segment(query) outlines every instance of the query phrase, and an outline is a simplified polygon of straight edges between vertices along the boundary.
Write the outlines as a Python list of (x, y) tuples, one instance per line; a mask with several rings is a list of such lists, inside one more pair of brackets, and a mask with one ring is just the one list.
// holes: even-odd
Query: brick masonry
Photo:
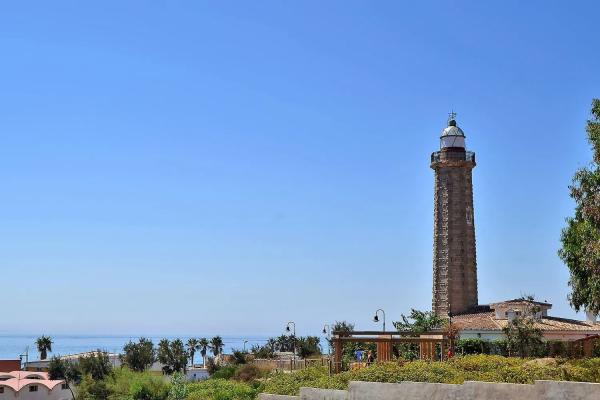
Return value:
[(463, 148), (444, 148), (432, 158), (431, 168), (435, 170), (433, 273), (433, 294), (432, 309), (436, 314), (446, 316), (449, 311), (455, 314), (465, 312), (477, 306), (478, 302), (476, 256), (476, 246), (473, 205), (472, 170), (476, 166), (474, 156), (469, 158)]

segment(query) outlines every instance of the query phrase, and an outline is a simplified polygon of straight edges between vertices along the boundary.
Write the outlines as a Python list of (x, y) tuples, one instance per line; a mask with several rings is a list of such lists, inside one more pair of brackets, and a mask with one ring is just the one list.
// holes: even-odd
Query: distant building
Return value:
[(0, 372), (9, 372), (19, 370), (21, 369), (21, 360), (17, 359), (18, 360), (0, 360)]
[(50, 380), (47, 373), (43, 372), (16, 371), (10, 372), (0, 372), (0, 400), (11, 400), (15, 399), (26, 400), (73, 400), (71, 391), (65, 381), (61, 380)]
[(207, 379), (209, 378), (209, 374), (207, 369), (205, 368), (193, 367), (186, 369), (186, 379), (189, 381), (193, 382)]
[(572, 341), (600, 334), (600, 324), (593, 319), (582, 321), (549, 316), (548, 311), (553, 306), (549, 303), (532, 301), (521, 299), (514, 299), (483, 306), (480, 306), (468, 313), (459, 314), (452, 317), (452, 322), (458, 328), (461, 339), (480, 338), (486, 340), (499, 340), (505, 338), (502, 329), (508, 325), (515, 317), (528, 316), (533, 318), (535, 326), (542, 331), (544, 339), (549, 340)]
[[(51, 359), (29, 361), (24, 368), (28, 371), (47, 371)], [(68, 361), (78, 362), (80, 358), (88, 356), (92, 354), (96, 354), (98, 351), (90, 351), (92, 352), (87, 352), (71, 354), (62, 356), (59, 356), (60, 359)], [(119, 367), (122, 363), (119, 354), (115, 353), (107, 353), (110, 362), (113, 367)]]

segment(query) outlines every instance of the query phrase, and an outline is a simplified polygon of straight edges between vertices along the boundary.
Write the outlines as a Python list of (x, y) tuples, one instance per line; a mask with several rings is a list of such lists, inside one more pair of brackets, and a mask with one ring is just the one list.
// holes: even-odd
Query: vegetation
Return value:
[(78, 364), (81, 371), (85, 375), (90, 376), (93, 380), (98, 381), (104, 380), (107, 377), (112, 373), (112, 365), (107, 353), (98, 349), (96, 352), (92, 352), (85, 356), (79, 358)]
[(220, 336), (216, 336), (211, 339), (210, 343), (210, 347), (212, 352), (215, 357), (218, 357), (221, 353), (222, 355), (224, 344), (222, 339)]
[(199, 344), (199, 340), (195, 338), (189, 338), (186, 344), (187, 347), (190, 360), (192, 367), (194, 364), (194, 360), (195, 354), (200, 348)]
[(167, 339), (161, 339), (158, 346), (157, 356), (158, 360), (163, 366), (163, 373), (170, 375), (176, 372), (185, 372), (188, 361), (188, 353), (181, 339), (177, 339), (170, 341)]
[(37, 338), (36, 343), (37, 348), (39, 353), (40, 353), (40, 359), (43, 360), (47, 359), (47, 353), (52, 351), (52, 346), (53, 342), (51, 338), (49, 336), (41, 335), (43, 336)]
[(272, 358), (275, 356), (275, 352), (292, 352), (295, 350), (297, 355), (304, 358), (321, 354), (320, 338), (316, 336), (296, 337), (293, 335), (282, 335), (276, 338), (272, 338), (268, 339), (266, 344), (262, 346), (255, 345), (250, 349), (256, 358)]
[(48, 371), (49, 379), (56, 380), (65, 380), (69, 384), (77, 384), (81, 381), (82, 375), (81, 368), (80, 370), (79, 365), (69, 361), (64, 360), (57, 356), (53, 356), (50, 361), (48, 365)]
[(141, 337), (137, 343), (130, 341), (124, 346), (122, 355), (121, 356), (121, 361), (131, 369), (134, 371), (141, 372), (150, 367), (154, 362), (156, 358), (156, 353), (152, 340)]
[(211, 379), (197, 383), (188, 384), (188, 400), (254, 400), (261, 390), (260, 386), (254, 386), (232, 380), (218, 379)]
[(168, 400), (185, 400), (187, 397), (187, 385), (184, 374), (179, 373), (175, 373), (171, 380), (171, 385), (168, 396)]
[(570, 196), (574, 199), (576, 204), (574, 217), (567, 218), (567, 226), (563, 229), (561, 237), (562, 245), (559, 255), (569, 269), (570, 275), (569, 285), (571, 289), (569, 300), (572, 306), (578, 311), (582, 308), (595, 313), (600, 313), (600, 99), (594, 99), (592, 103), (592, 118), (587, 121), (587, 137), (593, 152), (593, 159), (589, 166), (579, 169), (574, 176), (572, 185), (570, 187)]
[(232, 352), (233, 360), (234, 364), (238, 365), (245, 364), (247, 361), (246, 355), (247, 357), (248, 353), (244, 351), (234, 349)]
[(169, 394), (169, 384), (163, 377), (154, 375), (149, 372), (137, 372), (133, 371), (128, 368), (117, 368), (102, 380), (97, 381), (92, 379), (88, 374), (77, 389), (77, 400), (103, 400), (107, 399), (114, 400), (166, 400)]
[(408, 332), (415, 336), (418, 336), (425, 332), (445, 328), (448, 322), (448, 320), (437, 315), (431, 311), (419, 311), (411, 308), (411, 312), (408, 317), (403, 314), (401, 316), (401, 321), (393, 322), (394, 327), (401, 332)]
[(530, 316), (518, 316), (506, 326), (502, 329), (507, 338), (507, 340), (509, 355), (517, 354), (522, 358), (535, 355), (539, 352), (539, 349), (542, 345), (542, 332), (540, 328), (536, 327), (534, 319)]
[(484, 355), (471, 355), (473, 356), (456, 357), (446, 362), (418, 361), (375, 364), (369, 367), (329, 376), (327, 368), (319, 367), (310, 368), (291, 374), (280, 373), (273, 376), (265, 382), (264, 391), (268, 393), (298, 395), (300, 387), (310, 387), (340, 389), (346, 389), (349, 381), (399, 382), (408, 381), (458, 384), (468, 380), (477, 381), (516, 383), (532, 383), (536, 380), (567, 380), (600, 383), (600, 358), (577, 360), (556, 359), (548, 360), (537, 360)]
[(209, 346), (209, 341), (205, 338), (200, 338), (198, 342), (198, 347), (200, 351), (200, 353), (203, 359), (203, 365), (206, 369), (206, 357)]

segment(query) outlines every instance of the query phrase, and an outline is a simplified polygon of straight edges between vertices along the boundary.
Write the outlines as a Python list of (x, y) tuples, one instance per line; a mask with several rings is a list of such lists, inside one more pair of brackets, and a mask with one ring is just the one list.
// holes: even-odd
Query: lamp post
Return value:
[[(289, 321), (286, 326), (286, 331), (288, 332), (292, 332), (293, 338), (293, 346), (294, 362), (296, 359), (296, 329), (295, 322), (291, 321)], [(290, 329), (290, 325), (293, 325), (293, 330)]]
[(243, 350), (245, 354), (246, 351), (246, 343), (248, 343), (248, 340), (244, 340), (243, 343)]
[(376, 311), (373, 320), (373, 322), (379, 322), (379, 320), (378, 313), (381, 312), (383, 317), (383, 332), (387, 331), (386, 330), (386, 319), (385, 312), (383, 309), (379, 309), (377, 310)]
[(328, 355), (332, 354), (331, 353), (331, 346), (329, 341), (331, 334), (330, 324), (325, 324), (323, 328), (322, 333), (325, 335), (328, 342)]

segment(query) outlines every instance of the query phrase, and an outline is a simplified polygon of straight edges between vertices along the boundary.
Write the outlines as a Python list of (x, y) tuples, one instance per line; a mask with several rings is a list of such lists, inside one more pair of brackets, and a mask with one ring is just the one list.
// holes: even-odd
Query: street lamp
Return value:
[(248, 340), (244, 340), (243, 343), (243, 350), (245, 354), (246, 351), (246, 343), (248, 343)]
[(383, 309), (378, 309), (377, 311), (376, 309), (375, 315), (373, 319), (373, 322), (379, 322), (379, 320), (378, 313), (381, 311), (383, 318), (383, 332), (387, 331), (386, 330), (386, 318), (385, 313)]
[[(286, 331), (288, 332), (292, 332), (293, 338), (293, 344), (294, 362), (296, 358), (296, 329), (295, 322), (291, 321), (287, 323), (286, 327)], [(293, 325), (293, 330), (290, 329), (290, 325)]]
[(326, 335), (326, 338), (328, 342), (328, 353), (330, 356), (331, 352), (331, 344), (329, 340), (331, 335), (331, 331), (330, 326), (329, 324), (325, 324), (322, 331), (323, 334)]

